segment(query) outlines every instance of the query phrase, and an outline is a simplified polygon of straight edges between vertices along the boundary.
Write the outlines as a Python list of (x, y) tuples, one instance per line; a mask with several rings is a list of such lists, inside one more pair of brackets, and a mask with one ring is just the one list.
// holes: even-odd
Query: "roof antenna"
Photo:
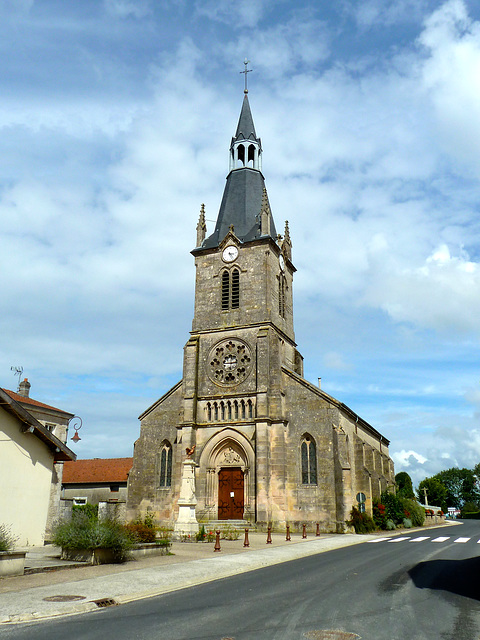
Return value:
[(23, 373), (23, 368), (22, 366), (18, 367), (14, 366), (11, 366), (11, 371), (15, 372), (14, 373), (14, 376), (18, 375), (19, 377), (17, 389), (17, 394), (20, 390), (20, 387), (21, 377)]
[(247, 94), (248, 94), (247, 82), (247, 74), (252, 71), (251, 69), (249, 70), (247, 69), (247, 65), (251, 62), (246, 58), (245, 57), (244, 63), (245, 67), (244, 71), (238, 72), (245, 75), (245, 84), (244, 93)]

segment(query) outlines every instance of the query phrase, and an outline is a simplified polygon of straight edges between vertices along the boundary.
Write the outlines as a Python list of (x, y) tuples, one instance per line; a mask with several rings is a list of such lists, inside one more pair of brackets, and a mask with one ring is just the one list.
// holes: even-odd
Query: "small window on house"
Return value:
[(86, 497), (74, 497), (73, 500), (73, 505), (78, 506), (87, 504), (87, 502), (88, 502)]
[(45, 426), (50, 432), (53, 432), (55, 428), (55, 426), (57, 425), (53, 424), (46, 423)]
[(117, 484), (113, 485), (110, 485), (110, 492), (119, 492), (119, 485)]
[(308, 435), (304, 437), (301, 446), (301, 455), (302, 477), (302, 484), (315, 485), (317, 484), (317, 471), (316, 450), (315, 441)]
[(172, 448), (169, 443), (165, 443), (162, 448), (160, 458), (160, 481), (159, 483), (160, 487), (171, 487), (172, 465)]

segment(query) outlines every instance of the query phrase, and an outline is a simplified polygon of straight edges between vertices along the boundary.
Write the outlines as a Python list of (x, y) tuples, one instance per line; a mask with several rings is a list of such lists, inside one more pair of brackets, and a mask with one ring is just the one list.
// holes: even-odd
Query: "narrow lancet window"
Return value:
[(317, 485), (317, 472), (316, 449), (314, 440), (309, 436), (305, 436), (301, 445), (301, 455), (302, 477), (302, 484)]
[(160, 479), (159, 483), (160, 487), (171, 487), (172, 469), (172, 447), (169, 443), (165, 443), (162, 448), (160, 459)]

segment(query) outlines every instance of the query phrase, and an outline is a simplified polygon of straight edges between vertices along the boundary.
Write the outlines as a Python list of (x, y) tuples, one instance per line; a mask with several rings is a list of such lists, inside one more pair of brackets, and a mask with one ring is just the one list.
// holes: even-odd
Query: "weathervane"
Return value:
[(245, 58), (244, 63), (245, 67), (244, 71), (238, 72), (245, 75), (245, 86), (244, 93), (247, 94), (248, 94), (247, 82), (247, 74), (253, 70), (247, 70), (247, 65), (251, 62)]
[(22, 366), (18, 367), (14, 366), (11, 366), (11, 371), (15, 372), (14, 373), (14, 376), (18, 375), (19, 377), (17, 392), (20, 391), (20, 387), (21, 377), (23, 373), (23, 368)]

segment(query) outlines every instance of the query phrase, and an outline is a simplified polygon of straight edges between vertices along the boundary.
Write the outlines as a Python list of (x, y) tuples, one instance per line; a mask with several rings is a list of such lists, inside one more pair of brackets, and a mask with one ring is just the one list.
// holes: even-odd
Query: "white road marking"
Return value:
[[(383, 537), (368, 541), (370, 543), (376, 543), (384, 541), (387, 541), (391, 539), (390, 537)], [(479, 541), (480, 543), (480, 540)]]
[(405, 536), (407, 537), (403, 537), (395, 538), (388, 541), (392, 543), (398, 542), (401, 542), (409, 539), (411, 537), (409, 536)]
[(453, 541), (456, 543), (465, 543), (469, 541), (471, 539), (468, 537), (461, 537)]
[(432, 540), (432, 542), (444, 542), (450, 538), (449, 536), (447, 537), (439, 537)]
[(412, 539), (408, 542), (421, 542), (426, 540), (430, 538), (430, 536), (422, 536), (424, 537), (420, 537)]

